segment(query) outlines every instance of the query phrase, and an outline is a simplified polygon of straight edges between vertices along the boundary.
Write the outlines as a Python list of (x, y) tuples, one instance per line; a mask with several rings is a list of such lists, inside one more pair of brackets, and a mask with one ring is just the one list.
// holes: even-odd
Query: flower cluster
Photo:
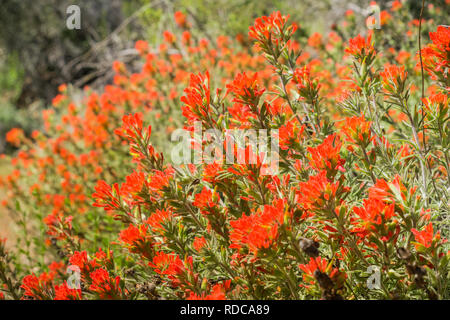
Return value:
[[(278, 12), (257, 19), (248, 34), (256, 49), (223, 36), (214, 42), (196, 38), (187, 15), (175, 13), (177, 31), (163, 33), (163, 42), (155, 52), (145, 40), (136, 43), (137, 51), (145, 61), (141, 73), (132, 74), (123, 63), (115, 62), (116, 79), (101, 94), (88, 91), (82, 104), (70, 102), (70, 88), (62, 87), (54, 108), (44, 112), (45, 133), (35, 133), (30, 140), (18, 129), (9, 133), (8, 142), (24, 145), (13, 162), (15, 170), (1, 181), (11, 200), (3, 205), (16, 216), (27, 244), (28, 238), (45, 239), (12, 260), (0, 240), (0, 298), (51, 299), (332, 299), (449, 298), (449, 253), (443, 221), (448, 215), (449, 178), (448, 135), (448, 29), (441, 27), (431, 36), (432, 43), (423, 49), (424, 67), (431, 74), (423, 100), (418, 89), (422, 78), (413, 60), (419, 61), (421, 56), (387, 47), (382, 34), (349, 36), (351, 14), (336, 33), (309, 36), (296, 33), (299, 26)], [(245, 159), (244, 163), (228, 163), (222, 153), (211, 163), (174, 164), (170, 161), (167, 136), (179, 125), (193, 133), (195, 124), (221, 132), (230, 129), (277, 130), (279, 171), (262, 175), (265, 164), (259, 151), (244, 145)], [(365, 285), (371, 265), (384, 271), (382, 288), (373, 290)], [(394, 2), (390, 11), (383, 14), (383, 28), (393, 27), (391, 16), (403, 14), (401, 4)], [(23, 259), (46, 252), (34, 267), (13, 268)], [(206, 134), (201, 145), (189, 143), (193, 151), (203, 151), (209, 142)]]

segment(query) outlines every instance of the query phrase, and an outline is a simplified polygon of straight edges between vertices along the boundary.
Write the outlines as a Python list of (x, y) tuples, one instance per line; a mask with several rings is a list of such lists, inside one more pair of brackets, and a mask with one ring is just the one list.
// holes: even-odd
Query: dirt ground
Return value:
[[(8, 240), (7, 244), (11, 244), (12, 241), (14, 241), (14, 235), (12, 232), (12, 223), (11, 219), (2, 207), (0, 205), (0, 238), (7, 238)], [(11, 169), (10, 163), (8, 158), (4, 159), (0, 159), (0, 176), (8, 174)], [(0, 186), (0, 201), (6, 198), (5, 189), (4, 191)]]

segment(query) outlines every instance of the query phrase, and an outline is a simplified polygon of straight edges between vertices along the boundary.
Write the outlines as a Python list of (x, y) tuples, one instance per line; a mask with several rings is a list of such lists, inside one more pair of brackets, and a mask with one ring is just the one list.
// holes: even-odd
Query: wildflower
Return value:
[[(119, 128), (114, 131), (117, 135), (121, 136), (127, 139), (131, 142), (137, 139), (144, 139), (144, 136), (142, 135), (143, 127), (142, 113), (139, 112), (131, 115), (124, 115), (122, 119), (123, 123), (122, 127)], [(151, 128), (149, 125), (148, 130), (148, 135), (149, 137), (151, 132)]]
[(449, 104), (448, 99), (448, 95), (443, 93), (434, 93), (436, 94), (432, 94), (428, 97), (423, 99), (422, 101), (424, 104), (426, 109), (430, 112), (445, 113), (446, 110), (448, 110), (448, 106)]
[(186, 17), (186, 15), (180, 11), (176, 11), (174, 14), (174, 18), (177, 25), (183, 28), (187, 26)]
[(265, 89), (260, 87), (258, 84), (257, 77), (258, 77), (257, 73), (249, 77), (245, 72), (237, 75), (231, 83), (227, 85), (227, 93), (232, 92), (234, 96), (233, 102), (244, 104), (248, 104), (254, 106), (256, 106)]
[(355, 116), (353, 117), (349, 117), (345, 118), (345, 122), (342, 127), (342, 131), (346, 137), (346, 141), (366, 147), (373, 139), (370, 128), (371, 126), (371, 121), (366, 121), (363, 114), (359, 117)]
[(201, 237), (195, 237), (193, 244), (194, 249), (199, 252), (200, 252), (202, 248), (206, 245), (206, 240), (203, 236)]
[(174, 35), (174, 34), (169, 31), (167, 31), (167, 30), (163, 32), (163, 36), (165, 41), (168, 43), (175, 43), (176, 39)]
[(55, 285), (55, 295), (54, 300), (81, 300), (82, 294), (81, 289), (73, 289), (69, 288), (66, 281), (61, 285)]
[(431, 221), (424, 229), (420, 231), (414, 228), (410, 230), (414, 234), (416, 242), (415, 246), (417, 250), (421, 250), (421, 248), (429, 248), (433, 245), (432, 244), (440, 240), (440, 234), (439, 230), (435, 235)]
[(300, 140), (303, 135), (305, 128), (304, 124), (300, 126), (297, 120), (292, 120), (288, 121), (279, 128), (278, 132), (280, 149), (284, 150), (288, 150), (300, 142)]
[(112, 278), (107, 270), (103, 268), (100, 268), (90, 273), (90, 278), (93, 279), (89, 289), (97, 293), (100, 299), (116, 299), (121, 297), (122, 291), (120, 287), (120, 277)]
[(153, 244), (151, 235), (148, 232), (148, 225), (141, 225), (137, 226), (130, 224), (128, 228), (120, 232), (119, 236), (119, 240), (127, 247), (130, 252), (134, 253), (138, 253), (142, 254), (145, 258), (150, 258), (152, 251)]
[(135, 48), (139, 53), (142, 57), (143, 56), (148, 53), (149, 47), (148, 42), (143, 40), (138, 40), (135, 44)]
[(322, 144), (314, 148), (308, 148), (308, 152), (310, 153), (310, 161), (311, 165), (314, 169), (321, 170), (325, 170), (330, 173), (330, 177), (335, 175), (337, 170), (341, 171), (345, 171), (343, 167), (342, 167), (345, 162), (345, 160), (340, 157), (340, 151), (342, 144), (339, 138), (336, 134), (332, 134), (325, 139)]
[(230, 236), (231, 243), (230, 248), (234, 248), (240, 250), (247, 247), (252, 253), (256, 255), (259, 249), (269, 248), (273, 245), (279, 236), (278, 231), (280, 226), (283, 225), (286, 217), (290, 216), (291, 213), (285, 209), (285, 200), (277, 199), (279, 200), (274, 200), (272, 205), (265, 205), (262, 210), (258, 209), (258, 211), (248, 216), (244, 214), (238, 219), (230, 222), (232, 229)]
[(322, 44), (322, 36), (320, 33), (316, 32), (314, 32), (308, 39), (308, 45), (312, 47), (317, 48), (321, 46)]
[(323, 208), (327, 202), (332, 200), (336, 195), (339, 186), (339, 182), (332, 183), (327, 177), (326, 171), (320, 171), (317, 175), (309, 177), (309, 180), (306, 182), (300, 182), (297, 190), (296, 191), (296, 201), (304, 210), (309, 211), (317, 209)]
[(398, 226), (395, 220), (392, 219), (395, 217), (395, 203), (387, 204), (380, 200), (368, 198), (370, 199), (364, 199), (362, 207), (354, 207), (353, 210), (355, 214), (359, 217), (360, 221), (354, 221), (353, 224), (357, 226), (352, 231), (357, 233), (362, 238), (373, 234), (382, 241), (389, 241), (394, 236)]
[(284, 29), (288, 19), (289, 19), (289, 16), (282, 16), (280, 12), (273, 12), (270, 16), (264, 16), (255, 20), (255, 25), (249, 28), (249, 36), (254, 39), (259, 40), (263, 40), (270, 39), (271, 33), (280, 33)]
[(23, 130), (18, 128), (14, 128), (7, 132), (6, 137), (6, 141), (15, 146), (18, 147), (25, 136)]
[(203, 214), (209, 214), (210, 209), (215, 207), (218, 202), (219, 204), (220, 198), (220, 196), (214, 191), (212, 191), (204, 187), (201, 192), (196, 194), (195, 196), (195, 200), (193, 203), (193, 205), (199, 208)]
[(342, 286), (346, 276), (344, 273), (340, 273), (338, 269), (333, 267), (332, 264), (327, 262), (327, 260), (319, 256), (315, 258), (311, 257), (308, 264), (300, 264), (299, 267), (304, 273), (303, 278), (305, 282), (314, 283), (316, 279), (320, 286), (324, 289), (330, 289), (334, 287), (338, 287)]
[(400, 94), (404, 91), (407, 73), (404, 66), (399, 67), (395, 65), (387, 64), (384, 69), (380, 74), (385, 92), (392, 94)]
[(225, 284), (216, 284), (212, 287), (211, 292), (212, 293), (205, 295), (207, 294), (202, 293), (201, 295), (198, 295), (192, 292), (190, 294), (187, 298), (187, 300), (226, 300), (226, 296), (225, 293), (227, 289), (228, 289), (231, 282), (231, 281), (227, 280)]
[(318, 97), (319, 92), (321, 85), (319, 82), (319, 79), (312, 76), (311, 68), (311, 64), (307, 64), (302, 68), (298, 68), (294, 71), (293, 75), (293, 79), (296, 84), (299, 91), (299, 95), (307, 101), (308, 103), (313, 104), (315, 103)]
[(146, 221), (147, 224), (152, 228), (153, 232), (156, 232), (163, 233), (165, 230), (164, 224), (170, 221), (174, 216), (174, 215), (171, 209), (168, 209), (164, 210), (157, 210), (152, 214), (150, 216)]
[(347, 53), (351, 54), (357, 60), (361, 63), (365, 62), (367, 66), (371, 64), (375, 56), (375, 50), (372, 43), (372, 34), (373, 33), (369, 32), (367, 39), (359, 34), (358, 36), (349, 40), (349, 44), (345, 51)]
[(121, 205), (120, 202), (120, 191), (118, 183), (113, 184), (113, 187), (109, 186), (105, 181), (99, 180), (95, 189), (96, 192), (91, 195), (95, 200), (94, 207), (102, 207), (106, 210), (115, 210), (119, 209)]
[(23, 278), (21, 288), (25, 290), (24, 295), (28, 297), (33, 299), (38, 300), (48, 299), (50, 293), (48, 287), (50, 284), (51, 280), (45, 272), (38, 277), (34, 274), (28, 275)]
[(436, 32), (430, 32), (430, 38), (433, 42), (421, 50), (422, 55), (423, 63), (425, 69), (431, 76), (433, 80), (442, 80), (447, 87), (449, 86), (448, 79), (448, 70), (450, 67), (450, 27), (446, 26), (438, 26)]
[(187, 118), (189, 123), (193, 123), (195, 121), (204, 119), (210, 112), (210, 89), (209, 85), (210, 83), (209, 74), (207, 71), (204, 75), (200, 74), (196, 75), (191, 73), (189, 85), (184, 91), (185, 95), (180, 100), (185, 104), (182, 107), (182, 114)]
[(153, 268), (155, 272), (161, 275), (167, 276), (167, 278), (171, 280), (173, 285), (177, 286), (181, 284), (181, 280), (185, 277), (193, 274), (192, 270), (193, 268), (193, 258), (190, 256), (186, 257), (184, 261), (179, 258), (179, 256), (173, 253), (169, 254), (162, 252), (157, 252), (153, 258), (152, 262), (149, 263), (149, 266)]

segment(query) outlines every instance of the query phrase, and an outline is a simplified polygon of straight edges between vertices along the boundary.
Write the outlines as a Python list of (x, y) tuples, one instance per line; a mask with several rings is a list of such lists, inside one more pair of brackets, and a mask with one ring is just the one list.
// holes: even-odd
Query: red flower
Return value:
[(436, 94), (431, 94), (428, 98), (424, 98), (422, 101), (424, 104), (427, 110), (431, 112), (443, 112), (445, 115), (445, 110), (448, 110), (448, 94), (440, 93), (434, 93)]
[(432, 43), (422, 49), (422, 55), (424, 67), (428, 72), (434, 80), (442, 80), (448, 88), (449, 84), (448, 79), (448, 71), (450, 67), (450, 27), (446, 26), (438, 26), (437, 31), (435, 32), (430, 32), (430, 38), (432, 41)]
[(359, 217), (359, 220), (354, 221), (353, 224), (357, 226), (352, 231), (357, 233), (361, 237), (365, 237), (371, 235), (373, 235), (383, 241), (389, 241), (396, 233), (398, 226), (397, 222), (393, 219), (395, 216), (395, 204), (386, 204), (385, 202), (375, 199), (370, 198), (363, 201), (363, 207), (354, 207), (353, 210), (355, 214)]
[(100, 268), (90, 273), (90, 278), (92, 279), (92, 283), (89, 288), (91, 290), (99, 294), (99, 299), (111, 299), (120, 298), (122, 291), (120, 288), (120, 277), (111, 278), (108, 271), (103, 268)]
[(155, 272), (161, 275), (165, 275), (175, 284), (173, 285), (177, 285), (181, 282), (177, 278), (181, 276), (187, 272), (191, 272), (193, 265), (192, 266), (193, 261), (192, 257), (187, 257), (184, 262), (175, 253), (167, 254), (163, 252), (158, 252), (153, 259), (148, 265), (153, 268)]
[(299, 187), (296, 191), (296, 201), (303, 209), (308, 211), (318, 209), (324, 207), (326, 203), (334, 198), (339, 186), (339, 182), (332, 183), (327, 177), (326, 171), (320, 171), (316, 176), (310, 176), (308, 182), (300, 182)]
[(322, 84), (319, 83), (319, 78), (313, 76), (311, 69), (312, 65), (308, 64), (303, 67), (295, 70), (293, 75), (293, 79), (296, 84), (299, 91), (299, 95), (303, 98), (309, 103), (313, 104), (317, 99), (318, 94)]
[[(142, 133), (143, 129), (143, 118), (142, 113), (138, 112), (138, 113), (128, 115), (124, 115), (122, 119), (123, 125), (119, 128), (114, 131), (116, 134), (125, 138), (132, 142), (139, 138), (140, 140), (145, 139)], [(151, 127), (149, 126), (145, 136), (150, 137), (151, 133)]]
[(55, 296), (54, 300), (81, 300), (81, 298), (82, 294), (81, 289), (71, 289), (67, 286), (67, 282), (64, 282), (61, 286), (55, 285)]
[(323, 273), (327, 273), (328, 265), (328, 263), (326, 259), (320, 257), (312, 258), (311, 256), (309, 263), (307, 264), (300, 264), (299, 267), (302, 271), (311, 276), (313, 276), (315, 271), (318, 270)]
[(287, 150), (293, 146), (297, 143), (299, 143), (305, 129), (305, 126), (303, 125), (300, 126), (297, 120), (286, 121), (286, 123), (280, 127), (278, 131), (280, 148), (283, 150)]
[(229, 288), (231, 282), (232, 281), (228, 280), (223, 284), (218, 284), (214, 285), (212, 289), (210, 294), (206, 295), (204, 293), (200, 295), (198, 295), (192, 292), (190, 294), (186, 299), (187, 300), (226, 300), (226, 296), (225, 293)]
[(355, 116), (353, 117), (349, 117), (345, 118), (345, 123), (342, 127), (342, 131), (346, 137), (346, 141), (360, 145), (366, 147), (372, 140), (371, 130), (370, 129), (371, 125), (371, 121), (366, 121), (364, 116), (362, 113), (360, 117)]
[(151, 226), (153, 232), (158, 232), (163, 233), (165, 230), (163, 224), (166, 223), (172, 219), (173, 215), (173, 214), (172, 210), (168, 209), (169, 210), (157, 210), (147, 219), (146, 223), (150, 226)]
[(286, 24), (289, 18), (289, 15), (283, 17), (279, 11), (278, 11), (273, 13), (269, 16), (264, 16), (256, 19), (254, 25), (254, 26), (249, 27), (249, 37), (264, 43), (268, 40), (278, 43), (279, 36), (285, 34), (289, 36), (295, 32), (298, 27), (294, 24), (286, 29)]
[(168, 32), (167, 30), (163, 32), (163, 36), (165, 41), (169, 43), (174, 43), (176, 40), (175, 35), (169, 31)]
[(318, 170), (326, 170), (331, 176), (335, 175), (337, 170), (341, 171), (345, 171), (343, 167), (342, 167), (345, 162), (345, 160), (340, 157), (340, 150), (342, 146), (340, 139), (336, 134), (332, 134), (327, 137), (320, 145), (314, 148), (308, 148), (308, 152), (311, 154), (310, 161), (312, 167)]
[(87, 275), (95, 268), (99, 266), (99, 265), (95, 259), (89, 260), (88, 256), (86, 251), (75, 251), (69, 260), (69, 264), (73, 266), (77, 266), (81, 272), (83, 277)]
[(232, 92), (234, 96), (233, 102), (241, 103), (245, 105), (246, 104), (253, 106), (257, 105), (260, 97), (261, 97), (265, 90), (258, 85), (257, 77), (258, 77), (257, 73), (250, 77), (245, 73), (238, 74), (231, 83), (226, 86), (228, 90), (227, 93)]
[(28, 275), (23, 278), (21, 288), (25, 290), (24, 296), (38, 300), (41, 300), (50, 298), (50, 288), (51, 282), (53, 277), (48, 274), (44, 272), (38, 277), (34, 274)]
[(186, 15), (180, 11), (176, 11), (174, 14), (174, 18), (177, 25), (181, 27), (185, 27), (187, 25), (186, 22)]
[(366, 59), (366, 64), (368, 65), (372, 62), (375, 55), (375, 50), (372, 43), (372, 34), (373, 33), (369, 32), (367, 39), (360, 35), (360, 34), (356, 37), (349, 40), (349, 45), (344, 51), (352, 55), (361, 63)]
[(317, 48), (321, 46), (322, 42), (322, 36), (320, 33), (316, 32), (314, 32), (308, 39), (308, 44), (309, 46)]
[(285, 206), (285, 200), (277, 199), (279, 200), (274, 200), (273, 205), (265, 205), (263, 210), (259, 210), (249, 216), (244, 214), (238, 219), (230, 222), (232, 229), (230, 235), (231, 244), (229, 248), (234, 248), (239, 250), (246, 247), (256, 255), (259, 249), (268, 248), (272, 246), (278, 237), (278, 227), (284, 223), (286, 215), (290, 215), (292, 213), (286, 211)]
[(149, 47), (148, 42), (143, 40), (138, 40), (135, 44), (135, 48), (139, 53), (142, 56), (148, 53)]
[(313, 258), (311, 257), (308, 264), (300, 264), (299, 267), (304, 273), (303, 278), (305, 282), (314, 283), (315, 279), (320, 283), (320, 279), (317, 279), (318, 275), (323, 274), (329, 277), (332, 282), (332, 286), (338, 287), (342, 286), (344, 281), (346, 277), (345, 273), (339, 272), (338, 268), (333, 268), (332, 264), (328, 263), (326, 259), (319, 257)]
[(21, 142), (21, 140), (25, 137), (24, 134), (23, 130), (18, 128), (14, 128), (7, 132), (6, 137), (6, 141), (15, 146), (19, 146)]
[(150, 258), (152, 251), (153, 244), (151, 235), (148, 232), (148, 226), (144, 225), (135, 226), (131, 223), (128, 228), (120, 232), (119, 239), (128, 249), (131, 253), (139, 253), (146, 257), (146, 258)]
[(189, 85), (184, 91), (185, 95), (180, 99), (184, 104), (181, 109), (182, 109), (182, 113), (187, 119), (190, 124), (195, 121), (204, 119), (210, 112), (210, 79), (209, 72), (206, 72), (205, 75), (200, 74), (196, 75), (191, 73)]
[(25, 290), (25, 291), (24, 295), (30, 297), (39, 299), (40, 293), (42, 291), (40, 282), (37, 276), (33, 274), (32, 275), (28, 275), (23, 278), (21, 288)]
[(199, 252), (200, 252), (202, 248), (206, 245), (206, 240), (203, 236), (201, 237), (195, 237), (193, 244), (194, 249)]
[(214, 208), (220, 201), (220, 196), (216, 192), (204, 187), (200, 193), (195, 194), (195, 200), (192, 204), (201, 210), (202, 214), (211, 214), (210, 209)]
[(440, 234), (439, 230), (435, 235), (434, 233), (432, 223), (430, 222), (421, 232), (414, 228), (410, 230), (414, 235), (417, 242), (415, 245), (416, 249), (418, 249), (422, 247), (429, 248), (430, 248), (433, 242), (434, 241), (438, 241), (440, 238)]
[(119, 186), (116, 182), (112, 188), (103, 180), (99, 180), (95, 188), (96, 192), (91, 195), (95, 200), (94, 207), (102, 207), (106, 210), (115, 210), (121, 207), (120, 200), (120, 193)]
[(381, 75), (382, 82), (384, 89), (387, 93), (400, 93), (404, 91), (407, 73), (404, 66), (399, 67), (395, 65), (385, 64), (384, 71), (380, 72), (380, 77)]

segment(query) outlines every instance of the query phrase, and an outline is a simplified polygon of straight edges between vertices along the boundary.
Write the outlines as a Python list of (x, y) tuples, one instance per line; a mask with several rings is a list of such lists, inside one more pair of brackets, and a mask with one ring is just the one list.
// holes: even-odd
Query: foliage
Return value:
[[(18, 129), (8, 132), (7, 141), (23, 146), (14, 161), (15, 171), (2, 180), (10, 199), (4, 203), (23, 230), (17, 250), (8, 253), (3, 244), (0, 249), (0, 275), (6, 298), (49, 299), (360, 299), (449, 299), (448, 205), (449, 165), (448, 83), (450, 28), (436, 25), (436, 21), (445, 16), (440, 7), (428, 7), (434, 18), (422, 21), (422, 29), (430, 32), (430, 40), (418, 56), (413, 46), (417, 38), (417, 21), (401, 23), (410, 13), (397, 1), (383, 14), (382, 29), (351, 37), (355, 21), (351, 11), (333, 32), (308, 34), (278, 12), (256, 19), (247, 36), (221, 37), (211, 41), (191, 33), (192, 21), (180, 12), (175, 12), (176, 32), (164, 31), (164, 42), (155, 50), (142, 40), (135, 44), (144, 61), (141, 73), (130, 73), (122, 62), (114, 62), (115, 81), (100, 94), (87, 89), (82, 100), (71, 101), (71, 86), (61, 86), (59, 95), (53, 101), (55, 108), (44, 113), (45, 131), (33, 133), (31, 141)], [(265, 164), (257, 153), (257, 163), (230, 164), (223, 161), (185, 165), (171, 164), (168, 137), (173, 130), (182, 126), (191, 131), (196, 121), (206, 129), (257, 129), (278, 130), (280, 167), (278, 174), (262, 175)], [(66, 267), (79, 269), (82, 283), (79, 290), (68, 287)], [(372, 289), (365, 285), (372, 265), (381, 271), (381, 287)], [(420, 56), (424, 63), (424, 94), (423, 98)], [(206, 149), (212, 142), (204, 136), (201, 145)], [(247, 161), (256, 150), (245, 149)], [(394, 38), (399, 47), (389, 47)]]

